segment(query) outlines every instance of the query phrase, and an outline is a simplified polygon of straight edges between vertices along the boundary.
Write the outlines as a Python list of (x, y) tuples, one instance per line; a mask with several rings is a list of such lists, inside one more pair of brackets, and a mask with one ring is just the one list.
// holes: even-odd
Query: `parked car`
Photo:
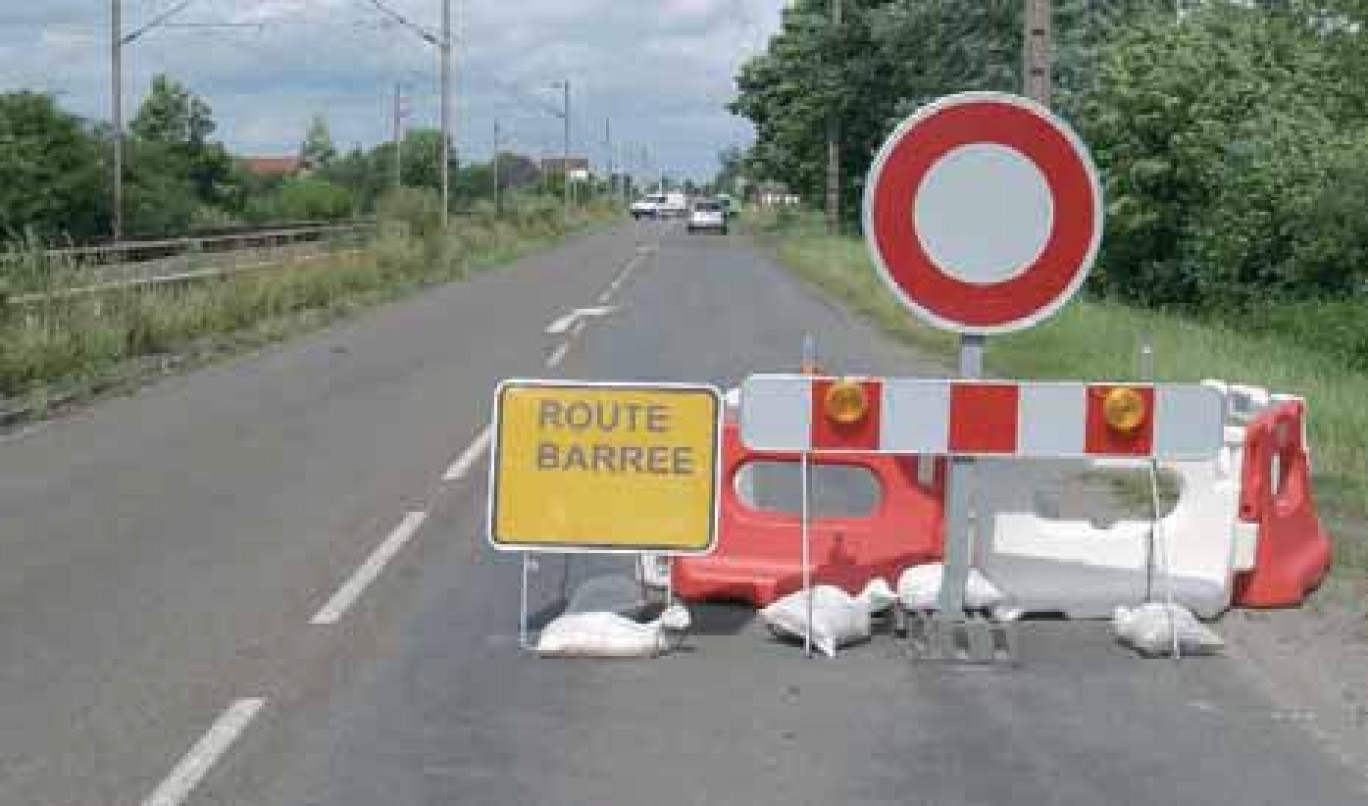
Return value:
[(739, 212), (737, 204), (734, 198), (727, 194), (719, 194), (717, 198), (722, 205), (726, 217), (731, 218), (737, 216)]
[(630, 212), (634, 219), (650, 218), (654, 219), (661, 215), (661, 207), (666, 203), (666, 196), (658, 194), (641, 197), (630, 205)]
[(728, 227), (725, 208), (721, 202), (713, 199), (706, 199), (695, 202), (689, 213), (686, 224), (688, 232), (709, 231), (717, 232), (724, 235), (728, 234)]

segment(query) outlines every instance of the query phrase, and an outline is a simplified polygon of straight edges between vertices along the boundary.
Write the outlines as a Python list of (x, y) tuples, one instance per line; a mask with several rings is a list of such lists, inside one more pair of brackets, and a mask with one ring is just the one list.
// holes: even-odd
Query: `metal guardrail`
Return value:
[[(262, 230), (224, 235), (132, 242), (102, 246), (46, 250), (41, 253), (54, 266), (77, 274), (67, 274), (67, 282), (79, 275), (85, 282), (15, 294), (2, 300), (4, 305), (24, 307), (114, 292), (190, 283), (317, 260), (328, 256), (355, 253), (356, 239), (375, 227), (374, 221), (348, 224)], [(11, 253), (0, 256), (0, 270), (21, 260), (32, 260), (32, 254)], [(311, 243), (320, 245), (321, 249), (305, 251)]]
[(278, 267), (287, 264), (306, 263), (325, 258), (359, 253), (360, 249), (342, 249), (319, 253), (285, 256), (271, 260), (262, 260), (244, 264), (200, 269), (99, 283), (57, 290), (47, 294), (35, 293), (19, 295), (3, 300), (3, 304), (21, 307), (74, 299), (107, 293), (189, 283)]
[[(331, 225), (315, 225), (280, 227), (236, 233), (123, 242), (104, 245), (60, 248), (40, 251), (44, 260), (74, 268), (88, 267), (93, 268), (132, 264), (185, 255), (208, 254), (322, 241), (335, 236), (352, 235), (375, 227), (373, 220)], [(33, 254), (20, 251), (0, 253), (0, 268), (31, 259)]]

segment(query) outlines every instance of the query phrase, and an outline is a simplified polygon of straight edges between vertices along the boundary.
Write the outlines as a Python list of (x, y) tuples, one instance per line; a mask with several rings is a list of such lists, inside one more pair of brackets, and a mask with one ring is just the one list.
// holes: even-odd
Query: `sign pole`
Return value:
[[(938, 601), (938, 612), (943, 616), (958, 616), (964, 613), (965, 597), (972, 557), (972, 531), (971, 526), (975, 477), (975, 465), (973, 457), (953, 456), (951, 462), (948, 484), (944, 531), (945, 559)], [(986, 337), (978, 334), (965, 334), (960, 339), (960, 376), (965, 379), (976, 379), (982, 377)]]
[[(813, 597), (810, 558), (810, 452), (804, 451), (800, 458), (801, 538), (803, 589), (806, 593), (806, 602), (804, 647), (806, 656), (811, 657), (812, 650)], [(817, 349), (815, 337), (810, 333), (805, 333), (802, 345), (801, 371), (805, 374), (817, 374)]]
[(521, 648), (525, 650), (531, 649), (528, 639), (529, 603), (529, 555), (524, 551), (521, 555), (521, 582), (520, 605), (519, 640)]
[(805, 605), (806, 609), (804, 644), (805, 653), (808, 657), (812, 657), (813, 597), (811, 565), (810, 558), (810, 453), (805, 451), (801, 456), (800, 466), (801, 486), (801, 527), (803, 587), (806, 597)]

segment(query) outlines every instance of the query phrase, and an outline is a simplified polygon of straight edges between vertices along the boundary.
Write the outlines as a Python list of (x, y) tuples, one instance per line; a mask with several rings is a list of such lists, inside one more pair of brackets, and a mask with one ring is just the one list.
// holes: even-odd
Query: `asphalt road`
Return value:
[[(1079, 804), (1350, 804), (1367, 800), (1362, 775), (1330, 761), (1292, 713), (1277, 710), (1235, 659), (1143, 663), (1113, 646), (1101, 625), (1041, 622), (1025, 626), (1023, 664), (998, 670), (911, 664), (886, 636), (825, 662), (770, 639), (743, 608), (702, 607), (686, 651), (655, 661), (605, 663), (541, 661), (517, 649), (518, 563), (483, 546), (484, 457), (479, 448), (495, 383), (507, 376), (690, 380), (732, 385), (750, 371), (794, 369), (806, 331), (816, 335), (825, 365), (847, 372), (936, 372), (935, 366), (888, 342), (794, 282), (738, 237), (687, 236), (675, 226), (648, 224), (590, 236), (501, 272), (435, 290), (299, 341), (170, 381), (0, 443), (0, 805), (93, 806), (140, 803), (428, 806), (432, 804)], [(550, 604), (562, 589), (615, 563), (544, 559), (534, 577), (535, 604)], [(547, 336), (546, 326), (572, 309), (604, 304), (619, 310), (565, 335)]]

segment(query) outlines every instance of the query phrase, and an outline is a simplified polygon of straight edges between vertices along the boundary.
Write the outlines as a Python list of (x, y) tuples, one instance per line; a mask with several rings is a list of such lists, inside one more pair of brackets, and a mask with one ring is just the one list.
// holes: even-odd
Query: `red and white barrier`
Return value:
[[(1129, 469), (1145, 482), (1151, 460), (1144, 456), (1095, 456), (1063, 461), (1039, 458), (989, 457), (978, 462), (978, 530), (973, 563), (1025, 612), (1060, 612), (1072, 618), (1110, 618), (1113, 608), (1162, 595), (1166, 565), (1175, 601), (1204, 617), (1214, 617), (1230, 606), (1290, 606), (1300, 603), (1328, 569), (1330, 549), (1311, 498), (1304, 400), (1258, 388), (1209, 381), (1202, 386), (1221, 404), (1220, 449), (1206, 459), (1159, 461), (1158, 468), (1178, 483), (1178, 503), (1160, 520), (1155, 541), (1152, 521), (1140, 518), (1099, 526), (1090, 521), (1061, 519), (1041, 512), (1038, 499), (1043, 477), (1077, 476), (1079, 471)], [(810, 462), (864, 468), (877, 479), (883, 498), (869, 517), (817, 518), (812, 527), (816, 579), (855, 592), (874, 576), (894, 580), (903, 566), (942, 559), (945, 456), (941, 454), (893, 455), (875, 450), (812, 450)], [(744, 393), (728, 393), (729, 418), (724, 437), (724, 485), (719, 543), (714, 555), (675, 561), (673, 582), (685, 599), (736, 598), (762, 605), (800, 586), (799, 525), (796, 514), (758, 510), (746, 503), (744, 469), (752, 462), (796, 462), (790, 441), (780, 450), (758, 450), (747, 444), (733, 415), (744, 412)], [(807, 417), (819, 409), (812, 379), (804, 379), (808, 402)], [(879, 410), (888, 412), (880, 389)]]
[(803, 375), (755, 375), (742, 384), (740, 412), (741, 438), (750, 449), (779, 452), (868, 452), (910, 454), (1028, 457), (1153, 457), (1172, 460), (1209, 458), (1219, 452), (1223, 406), (1218, 390), (1198, 384), (1111, 384), (1064, 382), (974, 381), (910, 378), (834, 378)]
[(1252, 565), (1236, 579), (1235, 603), (1253, 607), (1278, 607), (1298, 604), (1321, 580), (1329, 568), (1332, 546), (1320, 523), (1312, 492), (1309, 455), (1306, 449), (1305, 401), (1290, 399), (1272, 405), (1247, 425), (1239, 509), (1240, 527), (1255, 531), (1256, 543)]
[[(1108, 617), (1115, 606), (1134, 603), (1163, 590), (1165, 565), (1176, 601), (1204, 617), (1213, 617), (1233, 605), (1288, 606), (1300, 603), (1327, 570), (1330, 546), (1316, 519), (1306, 469), (1304, 402), (1254, 387), (1207, 382), (1225, 400), (1224, 446), (1215, 458), (1204, 461), (1167, 461), (1158, 466), (1177, 481), (1180, 495), (1174, 508), (1160, 520), (1156, 531), (1149, 520), (1123, 520), (1101, 528), (1088, 521), (1053, 519), (1037, 512), (1036, 485), (1022, 475), (1030, 469), (1004, 462), (980, 463), (983, 516), (990, 529), (976, 550), (976, 564), (1026, 612), (1061, 612), (1073, 618)], [(1279, 464), (1290, 481), (1280, 488), (1282, 508), (1273, 499), (1271, 448), (1281, 427), (1284, 441)], [(1092, 468), (1148, 470), (1148, 463), (1104, 458), (1090, 462)]]

